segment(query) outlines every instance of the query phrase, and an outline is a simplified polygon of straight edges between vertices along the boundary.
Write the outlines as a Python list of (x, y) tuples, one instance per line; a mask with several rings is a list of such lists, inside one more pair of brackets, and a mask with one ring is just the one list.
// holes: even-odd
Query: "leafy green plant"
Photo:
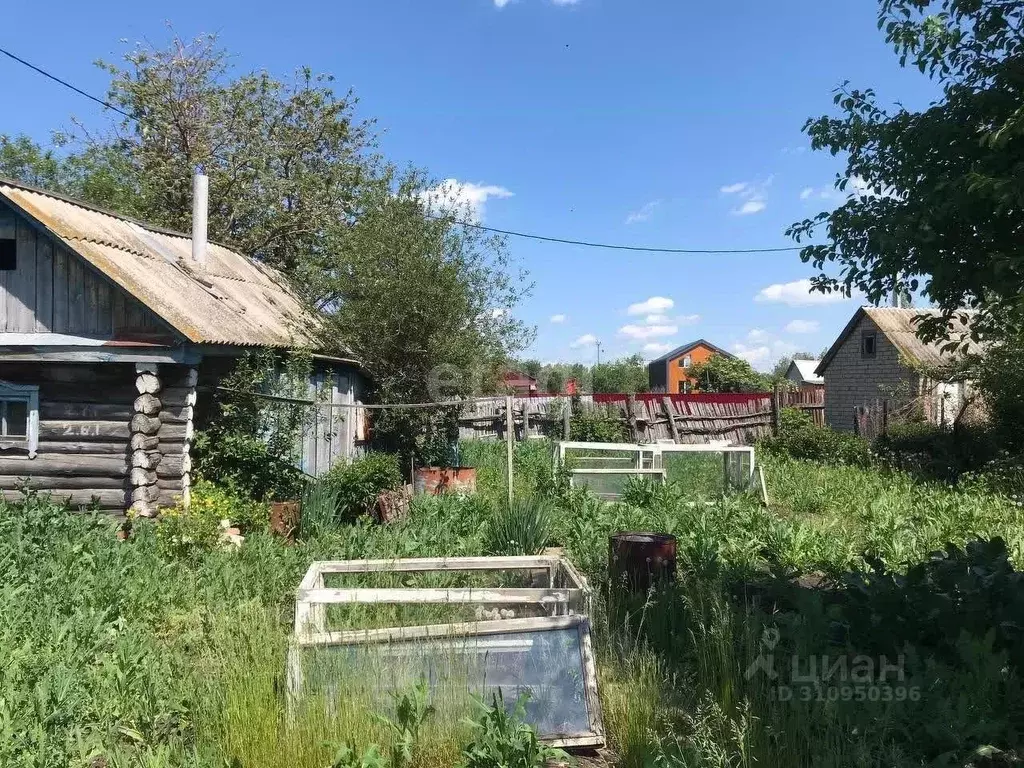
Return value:
[(200, 480), (190, 488), (190, 503), (187, 509), (181, 500), (173, 507), (162, 510), (155, 526), (156, 538), (166, 553), (176, 557), (186, 556), (216, 546), (220, 539), (222, 521), (227, 521), (247, 532), (267, 527), (267, 509), (265, 505), (240, 496), (229, 488), (218, 486), (206, 480)]
[(534, 496), (516, 497), (509, 503), (495, 505), (488, 526), (486, 546), (488, 553), (498, 555), (533, 555), (539, 553), (549, 542), (553, 528), (554, 508), (550, 501), (542, 497)]
[(328, 768), (388, 768), (388, 763), (381, 754), (379, 749), (376, 745), (372, 745), (362, 752), (357, 751), (355, 745), (351, 743), (339, 744), (335, 749), (334, 756)]
[(404, 768), (412, 763), (416, 746), (419, 740), (422, 727), (436, 712), (435, 707), (429, 703), (429, 687), (425, 679), (418, 682), (410, 691), (392, 694), (395, 710), (394, 718), (383, 717), (379, 718), (391, 732), (393, 738), (391, 768)]
[(403, 483), (397, 457), (392, 454), (370, 452), (346, 464), (340, 464), (331, 469), (324, 477), (322, 482), (326, 488), (336, 495), (338, 502), (338, 520), (350, 522), (370, 512), (375, 501), (382, 492), (397, 488)]
[(304, 538), (311, 538), (337, 529), (341, 522), (339, 515), (341, 496), (340, 490), (335, 484), (324, 478), (319, 478), (308, 483), (303, 492), (301, 500), (300, 535)]
[(809, 416), (800, 410), (786, 408), (780, 415), (779, 435), (760, 440), (759, 449), (768, 453), (824, 463), (857, 466), (867, 466), (873, 461), (868, 441), (854, 435), (815, 425)]
[(524, 722), (528, 695), (518, 697), (511, 709), (507, 707), (500, 689), (494, 696), (490, 707), (478, 699), (477, 704), (482, 712), (474, 723), (474, 739), (463, 752), (463, 768), (544, 768), (550, 761), (569, 759), (564, 751), (549, 747), (539, 742), (533, 729)]

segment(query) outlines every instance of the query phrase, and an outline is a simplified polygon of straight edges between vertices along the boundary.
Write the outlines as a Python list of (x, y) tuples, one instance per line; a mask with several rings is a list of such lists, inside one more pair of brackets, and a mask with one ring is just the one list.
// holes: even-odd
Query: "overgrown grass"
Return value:
[[(551, 543), (563, 546), (597, 588), (595, 634), (605, 720), (616, 763), (625, 766), (763, 766), (988, 765), (977, 751), (991, 744), (1014, 758), (1024, 726), (1018, 668), (994, 637), (968, 630), (939, 653), (928, 638), (886, 652), (903, 655), (904, 686), (920, 688), (917, 701), (778, 700), (779, 685), (792, 683), (789, 659), (874, 653), (896, 634), (886, 624), (843, 630), (855, 614), (838, 592), (802, 588), (789, 580), (796, 573), (868, 573), (867, 552), (899, 572), (950, 542), (1002, 536), (1015, 563), (1024, 559), (1024, 513), (1016, 501), (988, 490), (983, 483), (919, 484), (906, 475), (853, 467), (829, 467), (778, 458), (767, 466), (771, 507), (765, 510), (754, 495), (708, 496), (712, 504), (694, 504), (692, 490), (675, 485), (652, 489), (634, 504), (605, 504), (561, 486), (552, 473), (548, 446), (531, 440), (517, 449), (517, 491), (546, 494), (558, 505)], [(140, 525), (129, 543), (116, 540), (114, 523), (99, 516), (69, 514), (36, 497), (0, 506), (0, 766), (88, 766), (101, 756), (109, 766), (280, 765), (327, 768), (340, 741), (389, 750), (393, 733), (358, 688), (326, 708), (315, 701), (287, 716), (285, 663), (294, 589), (312, 559), (475, 555), (485, 552), (493, 500), (504, 499), (503, 455), (492, 446), (466, 446), (462, 455), (480, 469), (478, 497), (415, 499), (410, 519), (383, 527), (361, 521), (288, 547), (256, 530), (240, 551), (202, 550), (181, 555), (167, 549), (148, 526)], [(674, 586), (636, 597), (624, 595), (608, 580), (607, 537), (618, 530), (660, 530), (678, 536), (680, 574)], [(415, 765), (455, 766), (469, 735), (453, 708), (425, 725)], [(764, 629), (772, 631), (778, 680), (749, 667), (766, 652)], [(900, 621), (900, 613), (877, 609), (884, 621)]]

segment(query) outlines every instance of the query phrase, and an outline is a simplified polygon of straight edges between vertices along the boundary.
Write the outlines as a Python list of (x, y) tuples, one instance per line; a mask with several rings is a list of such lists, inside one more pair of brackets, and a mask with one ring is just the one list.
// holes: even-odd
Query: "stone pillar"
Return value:
[(197, 398), (198, 369), (192, 367), (188, 372), (185, 383), (188, 389), (185, 407), (183, 413), (186, 420), (182, 462), (182, 502), (185, 508), (189, 508), (190, 500), (191, 470), (191, 461), (190, 450), (194, 432), (193, 416)]
[(156, 469), (161, 459), (158, 434), (161, 423), (159, 416), (162, 405), (158, 396), (161, 390), (161, 385), (157, 365), (153, 363), (139, 363), (135, 365), (136, 377), (135, 384), (139, 395), (134, 402), (133, 414), (130, 424), (130, 475), (131, 511), (138, 516), (151, 517), (156, 514), (158, 495), (157, 475)]

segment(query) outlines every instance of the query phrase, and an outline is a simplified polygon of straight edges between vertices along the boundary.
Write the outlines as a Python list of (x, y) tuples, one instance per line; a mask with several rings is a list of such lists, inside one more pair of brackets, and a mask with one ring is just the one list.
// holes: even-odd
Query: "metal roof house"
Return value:
[[(281, 274), (223, 245), (205, 242), (205, 206), (202, 212), (202, 233), (194, 240), (190, 235), (159, 228), (56, 194), (0, 178), (0, 493), (10, 499), (27, 478), (31, 486), (78, 504), (94, 503), (106, 510), (149, 514), (187, 494), (190, 481), (190, 443), (202, 408), (201, 385), (214, 384), (240, 355), (253, 348), (316, 350), (320, 320), (303, 306)], [(357, 430), (343, 409), (330, 409), (333, 414), (314, 426), (309, 445), (302, 445), (302, 468), (315, 475), (338, 458), (356, 451)], [(346, 357), (316, 356), (316, 372), (310, 386), (329, 389), (335, 402), (358, 402), (365, 384), (357, 362)], [(334, 442), (318, 440), (327, 432)]]
[(816, 373), (816, 369), (821, 360), (812, 360), (792, 359), (786, 373), (786, 379), (802, 390), (808, 391), (824, 387), (824, 378)]
[[(957, 356), (943, 349), (945, 342), (924, 342), (915, 334), (921, 317), (939, 315), (939, 310), (920, 308), (862, 307), (857, 310), (814, 370), (825, 380), (826, 421), (832, 428), (864, 432), (865, 419), (882, 410), (882, 404), (889, 400), (894, 407), (898, 401), (920, 403), (925, 419), (938, 424), (951, 423), (968, 393), (969, 384), (942, 373), (956, 361)], [(969, 332), (973, 312), (965, 310), (954, 315), (949, 328), (950, 337), (955, 339)]]

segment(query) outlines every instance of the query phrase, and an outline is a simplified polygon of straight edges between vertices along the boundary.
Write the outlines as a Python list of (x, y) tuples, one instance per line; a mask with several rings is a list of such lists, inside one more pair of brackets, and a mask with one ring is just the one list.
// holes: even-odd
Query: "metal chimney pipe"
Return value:
[(194, 265), (198, 267), (205, 267), (207, 247), (209, 179), (203, 172), (202, 166), (197, 166), (195, 172), (193, 180), (192, 252), (192, 260)]

